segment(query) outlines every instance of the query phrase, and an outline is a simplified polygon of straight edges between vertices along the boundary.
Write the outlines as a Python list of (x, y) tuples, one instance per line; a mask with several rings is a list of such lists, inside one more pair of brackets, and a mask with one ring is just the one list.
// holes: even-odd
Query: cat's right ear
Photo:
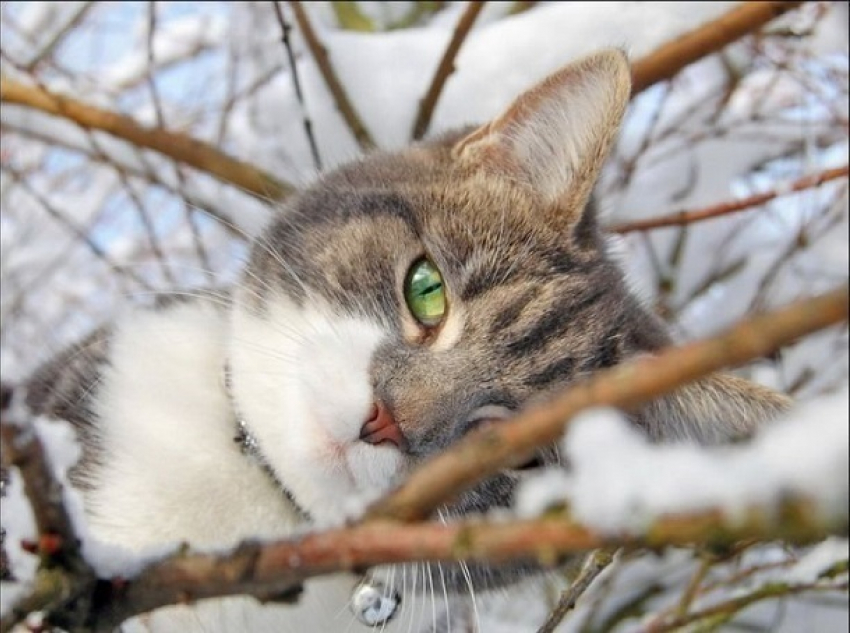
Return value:
[(525, 183), (557, 211), (560, 217), (572, 223), (578, 221), (617, 133), (630, 96), (631, 83), (629, 65), (623, 52), (616, 49), (606, 49), (562, 68), (518, 97), (502, 115), (462, 139), (453, 149), (455, 159), (474, 169), (483, 169), (516, 182)]

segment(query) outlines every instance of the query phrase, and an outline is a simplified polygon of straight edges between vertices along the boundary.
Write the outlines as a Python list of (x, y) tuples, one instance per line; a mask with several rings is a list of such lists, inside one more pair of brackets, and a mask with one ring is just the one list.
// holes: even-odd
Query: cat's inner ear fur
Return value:
[(631, 86), (629, 65), (624, 54), (617, 49), (607, 49), (562, 68), (517, 98), (502, 115), (468, 135), (453, 148), (453, 155), (460, 162), (527, 185), (549, 206), (573, 223), (578, 221), (619, 127), (629, 99)]

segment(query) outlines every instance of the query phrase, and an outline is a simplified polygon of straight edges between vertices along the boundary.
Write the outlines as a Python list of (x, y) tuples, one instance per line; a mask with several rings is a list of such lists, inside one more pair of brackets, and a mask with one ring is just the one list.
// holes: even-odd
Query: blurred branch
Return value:
[(422, 138), (427, 131), (434, 109), (448, 77), (455, 71), (454, 61), (460, 48), (484, 5), (482, 1), (470, 1), (458, 22), (440, 61), (425, 96), (421, 99), (419, 108), (412, 132), (412, 139), (417, 140)]
[(302, 35), (316, 62), (318, 68), (335, 102), (340, 113), (357, 141), (361, 149), (365, 151), (375, 147), (375, 143), (350, 101), (330, 61), (327, 51), (318, 38), (301, 3), (296, 0), (290, 0), (289, 4)]
[(55, 220), (78, 240), (87, 246), (94, 256), (105, 264), (118, 277), (126, 276), (147, 290), (152, 289), (146, 281), (131, 270), (114, 262), (107, 252), (92, 239), (88, 231), (80, 227), (53, 205), (40, 193), (33, 188), (27, 181), (25, 176), (7, 165), (5, 168), (13, 179)]
[(234, 221), (220, 205), (220, 200), (214, 200), (202, 191), (191, 192), (185, 182), (169, 182), (164, 174), (158, 172), (144, 160), (141, 155), (137, 155), (137, 165), (126, 159), (125, 152), (118, 151), (112, 152), (97, 140), (90, 129), (85, 145), (70, 142), (60, 134), (52, 134), (50, 129), (35, 129), (20, 127), (3, 122), (0, 126), (0, 130), (6, 130), (54, 146), (61, 147), (84, 156), (94, 162), (110, 168), (122, 174), (139, 178), (159, 187), (173, 195), (182, 198), (188, 204), (202, 211), (217, 221), (221, 227), (238, 240), (247, 240), (246, 234), (234, 225)]
[(231, 157), (212, 146), (187, 135), (162, 129), (143, 127), (131, 118), (114, 112), (86, 104), (71, 97), (57, 94), (42, 87), (30, 86), (2, 76), (0, 80), (0, 101), (24, 106), (69, 120), (86, 129), (103, 131), (141, 147), (154, 150), (173, 159), (210, 174), (226, 183), (234, 185), (263, 200), (284, 198), (294, 191), (293, 187), (249, 164)]
[(664, 227), (679, 226), (732, 214), (762, 205), (778, 197), (818, 186), (824, 183), (840, 178), (847, 177), (850, 170), (850, 166), (846, 165), (841, 167), (829, 169), (803, 177), (787, 185), (777, 187), (770, 191), (748, 197), (743, 199), (710, 206), (702, 209), (688, 211), (684, 210), (667, 215), (649, 219), (617, 224), (606, 230), (617, 233), (625, 233), (637, 231), (645, 231)]
[(584, 593), (595, 579), (601, 574), (614, 559), (616, 551), (609, 549), (599, 549), (588, 554), (577, 576), (562, 593), (557, 604), (537, 633), (554, 633), (558, 626), (570, 611), (574, 609), (577, 601)]
[[(522, 461), (531, 449), (558, 439), (572, 415), (591, 406), (604, 404), (628, 408), (720, 368), (751, 360), (801, 336), (848, 318), (848, 287), (843, 288), (744, 321), (726, 333), (707, 340), (659, 352), (657, 356), (605, 370), (573, 386), (548, 405), (535, 407), (507, 422), (473, 434), (448, 451), (433, 458), (396, 491), (372, 507), (360, 524), (269, 544), (244, 543), (232, 553), (222, 556), (179, 553), (151, 566), (130, 582), (99, 582), (92, 590), (87, 575), (60, 575), (58, 582), (71, 596), (97, 590), (97, 604), (84, 613), (86, 626), (106, 631), (130, 616), (170, 604), (234, 594), (250, 594), (262, 601), (293, 599), (305, 578), (342, 570), (355, 570), (378, 564), (412, 561), (485, 560), (494, 563), (531, 556), (546, 566), (556, 564), (564, 554), (610, 547), (657, 547), (708, 542), (712, 546), (724, 546), (743, 539), (783, 539), (793, 543), (811, 543), (833, 533), (847, 533), (847, 507), (817, 510), (812, 500), (786, 494), (775, 506), (754, 506), (730, 518), (720, 509), (660, 517), (642, 534), (603, 534), (575, 522), (564, 511), (548, 513), (545, 518), (505, 523), (484, 523), (477, 519), (453, 524), (434, 522), (409, 525), (399, 522), (426, 516), (440, 502), (505, 466)], [(27, 609), (46, 609), (29, 597)], [(569, 594), (562, 600), (569, 609)]]
[[(576, 522), (563, 513), (537, 519), (489, 523), (479, 519), (447, 524), (436, 522), (409, 524), (374, 520), (350, 527), (328, 530), (278, 542), (246, 542), (229, 554), (194, 554), (181, 552), (150, 565), (136, 577), (125, 582), (99, 584), (100, 608), (89, 613), (85, 624), (99, 631), (111, 630), (127, 618), (171, 604), (184, 604), (207, 598), (246, 594), (259, 600), (285, 602), (295, 599), (305, 579), (334, 572), (361, 570), (375, 565), (421, 561), (484, 561), (496, 563), (530, 558), (545, 566), (553, 566), (566, 556), (599, 548), (655, 548), (709, 542), (718, 547), (747, 539), (772, 540), (779, 538), (804, 545), (847, 530), (846, 509), (837, 509), (836, 516), (817, 516), (808, 500), (788, 497), (776, 507), (753, 506), (732, 519), (718, 509), (659, 518), (642, 534), (605, 535)], [(603, 554), (591, 562), (576, 580), (575, 598), (605, 566), (607, 556)], [(565, 606), (569, 608), (574, 592), (566, 591)]]
[(719, 18), (682, 35), (660, 47), (648, 55), (636, 61), (632, 66), (632, 95), (637, 94), (654, 84), (672, 77), (688, 65), (719, 50), (740, 38), (757, 30), (772, 20), (800, 6), (803, 2), (777, 1), (748, 1), (740, 4)]
[(96, 3), (91, 1), (79, 3), (75, 10), (67, 16), (65, 23), (58, 28), (48, 42), (45, 43), (26, 64), (25, 68), (29, 72), (34, 72), (39, 64), (46, 58), (52, 55), (54, 51), (64, 40), (65, 36), (75, 29), (85, 18)]
[(843, 286), (828, 293), (795, 302), (781, 309), (750, 317), (718, 336), (661, 351), (651, 357), (644, 357), (604, 370), (576, 383), (549, 403), (532, 407), (507, 422), (473, 432), (445, 452), (436, 456), (417, 470), (393, 493), (374, 504), (367, 513), (368, 517), (410, 521), (426, 517), (435, 508), (463, 490), (509, 466), (520, 464), (529, 459), (535, 448), (559, 440), (572, 416), (591, 407), (605, 405), (628, 409), (720, 369), (737, 366), (765, 355), (809, 333), (846, 320), (848, 315), (848, 285)]
[(839, 591), (846, 592), (848, 585), (847, 581), (840, 581), (820, 580), (809, 583), (796, 583), (780, 582), (768, 583), (744, 595), (727, 600), (704, 609), (661, 621), (655, 620), (639, 630), (643, 633), (666, 633), (670, 631), (680, 631), (690, 624), (702, 622), (710, 626), (713, 631), (737, 615), (742, 609), (755, 603), (768, 599), (781, 598), (801, 593), (810, 593), (816, 591)]
[[(18, 468), (36, 524), (37, 540), (33, 543), (23, 543), (23, 547), (40, 557), (40, 563), (30, 593), (0, 623), (0, 630), (5, 632), (32, 612), (57, 608), (63, 614), (79, 606), (86, 612), (91, 606), (89, 599), (96, 581), (96, 575), (80, 554), (78, 541), (71, 520), (63, 503), (62, 484), (53, 477), (45, 451), (32, 426), (21, 426), (29, 421), (11, 419), (11, 408), (4, 408), (0, 432), (2, 436), (3, 468)], [(65, 624), (62, 615), (56, 624)], [(82, 603), (77, 602), (82, 596)]]
[[(280, 27), (282, 40), (289, 64), (293, 87), (302, 113), (302, 122), (311, 152), (314, 165), (317, 171), (321, 171), (322, 164), (313, 130), (312, 122), (307, 112), (300, 81), (295, 56), (290, 37), (291, 26), (286, 20), (279, 2), (276, 1), (272, 3), (278, 23)], [(336, 2), (332, 5), (337, 8), (343, 3)], [(344, 3), (350, 4), (356, 8), (356, 2)]]

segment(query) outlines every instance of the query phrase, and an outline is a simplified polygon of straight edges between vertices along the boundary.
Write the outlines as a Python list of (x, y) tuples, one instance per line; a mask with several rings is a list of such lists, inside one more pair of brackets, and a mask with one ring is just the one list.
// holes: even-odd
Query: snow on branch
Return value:
[[(181, 551), (147, 566), (141, 573), (113, 580), (94, 580), (96, 564), (84, 564), (83, 572), (64, 561), (80, 561), (67, 521), (55, 529), (63, 536), (46, 551), (52, 586), (62, 587), (64, 600), (54, 591), (33, 594), (2, 623), (4, 631), (32, 609), (45, 610), (48, 617), (77, 618), (76, 625), (107, 631), (128, 617), (166, 605), (234, 594), (250, 594), (265, 602), (294, 600), (304, 579), (341, 570), (358, 570), (380, 564), (413, 561), (487, 561), (495, 563), (524, 558), (553, 566), (573, 554), (600, 548), (653, 548), (707, 544), (714, 548), (728, 547), (741, 540), (783, 540), (795, 544), (813, 543), (833, 534), (848, 534), (847, 504), (826, 503), (842, 490), (823, 490), (823, 476), (798, 477), (793, 465), (774, 478), (779, 491), (767, 499), (741, 498), (740, 487), (755, 495), (757, 485), (720, 489), (714, 497), (701, 497), (705, 505), (691, 504), (684, 512), (670, 509), (652, 517), (642, 516), (640, 524), (599, 522), (568, 498), (565, 503), (537, 504), (538, 516), (513, 520), (500, 516), (445, 524), (437, 522), (405, 523), (427, 515), (436, 505), (496, 470), (520, 460), (531, 448), (557, 441), (570, 419), (583, 410), (600, 405), (630, 407), (722, 367), (736, 365), (758, 357), (806, 334), (847, 319), (849, 291), (846, 287), (746, 320), (720, 336), (660, 352), (655, 358), (641, 360), (608, 370), (572, 387), (549, 405), (539, 406), (487, 432), (479, 432), (426, 464), (401, 488), (373, 506), (357, 524), (272, 543), (245, 542), (229, 554), (195, 554)], [(752, 462), (765, 452), (777, 453), (762, 458), (775, 464), (789, 443), (799, 444), (800, 425), (775, 424), (748, 446), (715, 449), (717, 458), (707, 465), (694, 458), (678, 462), (713, 469), (718, 477), (730, 468), (721, 451), (737, 450), (740, 461)], [(565, 440), (567, 454), (584, 455), (605, 424), (579, 422)], [(37, 491), (31, 499), (39, 516), (54, 502)], [(834, 456), (818, 457), (824, 476), (835, 474)], [(4, 445), (20, 450), (20, 441), (12, 430), (4, 430)], [(629, 439), (614, 432), (604, 445), (629, 445)], [(831, 446), (846, 446), (829, 433), (815, 433)], [(631, 447), (637, 451), (665, 450), (642, 441)], [(570, 475), (557, 470), (546, 473), (569, 478), (558, 491), (569, 490)], [(641, 455), (641, 462), (652, 468), (659, 462)], [(38, 464), (44, 452), (34, 451), (29, 458)], [(713, 474), (700, 470), (702, 480), (714, 481)], [(31, 469), (22, 468), (23, 478), (34, 477)], [(695, 455), (708, 449), (686, 446)], [(824, 581), (815, 588), (840, 585)], [(796, 584), (787, 591), (803, 591)], [(578, 465), (575, 482), (582, 475)]]

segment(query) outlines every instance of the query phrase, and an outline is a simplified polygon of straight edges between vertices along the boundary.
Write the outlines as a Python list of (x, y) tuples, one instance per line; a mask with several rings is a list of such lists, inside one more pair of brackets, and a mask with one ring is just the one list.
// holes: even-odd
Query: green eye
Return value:
[(442, 276), (437, 268), (428, 260), (423, 258), (414, 263), (407, 275), (404, 286), (405, 299), (410, 310), (417, 321), (426, 326), (435, 326), (441, 322), (446, 310), (446, 299)]

